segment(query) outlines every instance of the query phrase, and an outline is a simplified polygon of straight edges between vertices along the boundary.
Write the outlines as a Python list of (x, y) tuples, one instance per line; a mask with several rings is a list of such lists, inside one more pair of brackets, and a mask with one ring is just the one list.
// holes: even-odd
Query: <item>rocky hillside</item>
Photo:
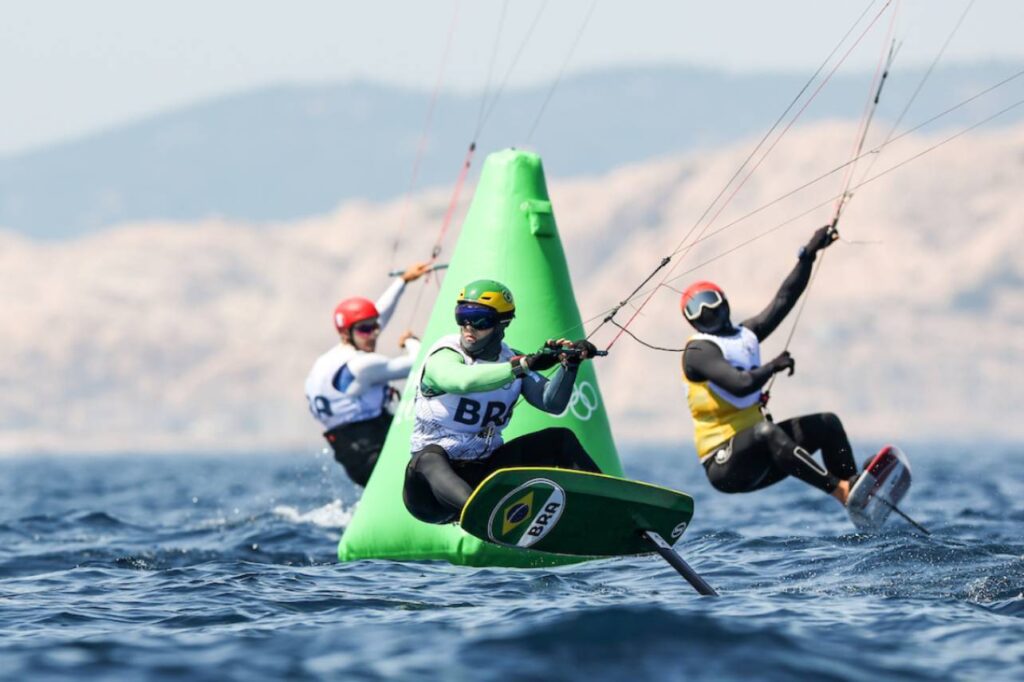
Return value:
[[(348, 202), (329, 214), (270, 227), (216, 221), (125, 225), (75, 240), (39, 242), (0, 232), (0, 339), (0, 451), (258, 450), (319, 447), (317, 427), (306, 412), (301, 383), (313, 359), (334, 341), (329, 312), (338, 298), (356, 293), (375, 296), (387, 285), (386, 270), (427, 254), (448, 198), (444, 190), (390, 203)], [(1024, 438), (1024, 425), (1005, 410), (1024, 401), (1024, 261), (1020, 248), (1024, 211), (1017, 197), (1024, 179), (1024, 126), (967, 135), (859, 189), (841, 224), (844, 241), (829, 251), (792, 346), (798, 374), (778, 380), (772, 404), (777, 417), (825, 408), (839, 413), (859, 441), (927, 439), (1007, 440)], [(728, 148), (619, 168), (605, 175), (552, 182), (551, 195), (584, 318), (596, 317), (630, 291), (664, 255), (673, 251), (749, 150), (749, 140)], [(694, 278), (712, 278), (726, 288), (737, 316), (758, 312), (791, 267), (797, 248), (831, 213), (827, 205), (782, 225), (835, 195), (842, 179), (836, 174), (677, 255), (671, 280), (656, 293), (630, 330), (657, 346), (681, 346), (687, 335), (675, 293)], [(688, 449), (690, 434), (677, 354), (652, 351), (623, 336), (597, 369), (614, 428), (621, 439), (675, 442)], [(849, 153), (854, 131), (850, 124), (826, 122), (791, 132), (715, 223), (715, 230), (840, 164)], [(408, 294), (381, 346), (391, 350), (402, 325), (421, 326), (432, 304), (433, 284)], [(885, 151), (870, 170), (874, 175), (943, 139), (910, 136)], [(780, 228), (708, 265), (698, 265), (774, 227)], [(781, 350), (788, 326), (765, 344), (769, 357)], [(615, 332), (606, 326), (596, 338), (607, 345)], [(392, 257), (392, 242), (402, 235), (401, 249)]]

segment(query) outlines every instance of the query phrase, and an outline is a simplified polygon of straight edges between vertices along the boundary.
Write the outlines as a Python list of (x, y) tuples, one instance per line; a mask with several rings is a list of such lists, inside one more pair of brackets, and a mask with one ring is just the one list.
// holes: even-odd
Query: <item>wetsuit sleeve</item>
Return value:
[(400, 298), (405, 289), (406, 283), (401, 277), (395, 279), (385, 292), (378, 298), (375, 304), (379, 314), (378, 321), (382, 328), (385, 327), (390, 320), (396, 308)]
[(463, 394), (493, 390), (506, 384), (514, 379), (511, 364), (507, 362), (466, 365), (458, 353), (449, 349), (441, 349), (427, 359), (423, 377), (424, 386), (433, 391), (456, 394)]
[(564, 366), (560, 366), (556, 372), (549, 379), (536, 372), (531, 372), (523, 378), (522, 393), (527, 402), (538, 409), (553, 414), (558, 414), (564, 411), (568, 405), (572, 395), (572, 391), (578, 369), (567, 370)]
[(347, 366), (353, 377), (353, 381), (345, 390), (346, 395), (353, 396), (360, 395), (372, 387), (392, 380), (403, 379), (407, 377), (411, 369), (416, 356), (414, 352), (409, 352), (407, 342), (407, 355), (392, 358), (376, 353), (361, 353), (348, 362)]
[(694, 382), (711, 381), (729, 393), (739, 396), (750, 394), (760, 389), (772, 375), (772, 369), (768, 366), (762, 366), (750, 371), (739, 370), (727, 362), (719, 347), (711, 342), (697, 339), (687, 344), (683, 358), (684, 373), (689, 380)]
[(746, 320), (740, 324), (751, 330), (761, 342), (768, 337), (779, 325), (792, 309), (807, 286), (812, 271), (814, 260), (814, 256), (806, 256), (799, 259), (797, 264), (784, 281), (774, 298), (765, 309), (757, 315)]

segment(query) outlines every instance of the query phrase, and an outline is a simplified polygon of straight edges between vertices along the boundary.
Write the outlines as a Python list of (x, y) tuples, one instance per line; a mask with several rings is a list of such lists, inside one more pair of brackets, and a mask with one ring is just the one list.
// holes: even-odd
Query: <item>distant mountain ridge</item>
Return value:
[[(429, 94), (405, 89), (357, 82), (344, 84), (285, 85), (225, 96), (40, 150), (0, 157), (0, 227), (36, 238), (62, 238), (86, 234), (117, 223), (150, 220), (191, 221), (213, 217), (256, 222), (284, 221), (328, 212), (347, 199), (388, 200), (406, 191), (422, 129)], [(720, 145), (765, 131), (806, 80), (807, 74), (737, 74), (698, 68), (652, 67), (602, 71), (565, 78), (550, 102), (531, 142), (560, 177), (600, 174), (624, 164)], [(481, 100), (478, 95), (442, 94), (438, 100), (431, 137), (417, 184), (419, 188), (452, 184), (478, 120)], [(932, 76), (904, 124), (921, 121), (1020, 69), (1020, 65), (990, 64), (939, 68)], [(503, 93), (478, 142), (482, 150), (523, 144), (549, 90), (547, 85)], [(822, 119), (860, 116), (871, 74), (836, 75), (800, 121), (807, 123)], [(895, 118), (923, 74), (918, 70), (900, 71), (897, 64), (886, 87), (879, 119)], [(945, 127), (970, 123), (1014, 100), (1019, 89), (1005, 88), (941, 121)], [(1023, 119), (1023, 110), (999, 120), (1003, 126)]]
[[(449, 192), (439, 189), (384, 203), (349, 201), (331, 213), (272, 227), (225, 221), (135, 224), (63, 241), (38, 241), (0, 230), (0, 340), (0, 454), (38, 452), (315, 450), (323, 446), (318, 424), (309, 416), (301, 385), (315, 357), (337, 342), (330, 311), (345, 295), (377, 296), (388, 285), (387, 270), (430, 254)], [(774, 385), (771, 408), (778, 419), (813, 411), (836, 411), (858, 446), (916, 440), (971, 442), (972, 448), (1024, 439), (1024, 421), (1013, 418), (1013, 407), (1024, 402), (1024, 262), (1020, 255), (1024, 205), (1017, 198), (1024, 173), (1024, 125), (964, 135), (856, 192), (839, 226), (844, 240), (829, 249), (791, 347), (798, 371)], [(830, 198), (841, 188), (836, 174), (725, 230), (726, 225), (829, 170), (849, 152), (856, 124), (829, 122), (792, 131), (740, 191), (707, 240), (672, 260), (670, 277), (629, 329), (656, 347), (680, 348), (691, 332), (679, 313), (679, 290), (694, 279), (712, 279), (725, 289), (737, 320), (761, 310), (795, 263), (797, 249), (831, 214)], [(757, 137), (725, 147), (622, 167), (605, 175), (549, 182), (552, 203), (582, 316), (589, 330), (675, 247), (735, 171)], [(623, 335), (594, 366), (616, 439), (676, 444), (684, 465), (697, 467), (678, 354), (652, 350)], [(396, 339), (404, 326), (421, 330), (437, 293), (435, 282), (416, 282), (381, 338), (381, 352), (398, 354)], [(945, 135), (910, 135), (882, 152), (874, 172), (881, 172), (941, 142)], [(769, 359), (782, 350), (792, 318), (764, 343), (763, 357)], [(592, 339), (605, 348), (618, 330), (607, 324)], [(636, 309), (628, 305), (617, 318), (623, 325)], [(397, 257), (390, 247), (404, 233)], [(551, 330), (575, 338), (576, 330)]]

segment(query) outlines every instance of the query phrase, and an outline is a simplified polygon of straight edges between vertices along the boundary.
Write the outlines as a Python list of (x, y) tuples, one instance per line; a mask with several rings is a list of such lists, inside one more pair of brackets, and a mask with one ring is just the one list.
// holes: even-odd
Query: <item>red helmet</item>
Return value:
[(699, 281), (690, 285), (682, 294), (680, 305), (684, 317), (691, 323), (697, 319), (705, 308), (715, 309), (723, 303), (727, 303), (724, 293), (720, 287), (710, 281)]
[(366, 298), (355, 297), (342, 300), (334, 310), (334, 322), (336, 329), (340, 332), (359, 322), (378, 317), (379, 313), (374, 303)]

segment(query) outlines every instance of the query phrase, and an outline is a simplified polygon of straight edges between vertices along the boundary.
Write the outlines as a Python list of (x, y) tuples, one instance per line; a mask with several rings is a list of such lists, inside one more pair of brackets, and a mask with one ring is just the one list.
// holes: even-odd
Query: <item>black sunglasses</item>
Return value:
[(477, 330), (485, 330), (494, 328), (498, 322), (498, 318), (496, 314), (491, 313), (484, 311), (475, 311), (471, 312), (457, 312), (455, 318), (457, 325), (461, 327), (469, 326)]
[(380, 323), (375, 321), (373, 322), (354, 324), (352, 328), (354, 332), (366, 335), (370, 334), (380, 329)]

